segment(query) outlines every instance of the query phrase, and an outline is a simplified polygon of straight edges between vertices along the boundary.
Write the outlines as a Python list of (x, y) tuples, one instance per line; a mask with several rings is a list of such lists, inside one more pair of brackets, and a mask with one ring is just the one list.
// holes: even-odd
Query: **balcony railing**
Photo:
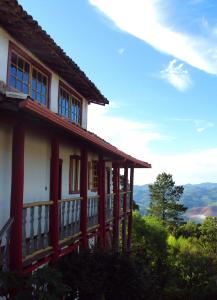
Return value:
[(107, 194), (106, 197), (106, 221), (112, 220), (113, 218), (113, 208), (114, 198), (114, 194)]
[(28, 203), (24, 204), (23, 209), (22, 235), (22, 253), (23, 259), (42, 249), (46, 249), (50, 246), (49, 233), (49, 228), (50, 222), (49, 218), (50, 214), (50, 208), (53, 203), (52, 201), (43, 201), (45, 202), (40, 202)]
[[(50, 222), (50, 213), (53, 203), (52, 201), (28, 203), (23, 205), (22, 234), (22, 254), (24, 265), (28, 265), (30, 261), (34, 261), (36, 257), (40, 259), (53, 253), (53, 249), (51, 245), (50, 236), (50, 229), (52, 225)], [(78, 197), (76, 198), (59, 200), (59, 243), (60, 249), (65, 249), (66, 245), (70, 246), (74, 242), (79, 243), (81, 235), (80, 224), (81, 226), (81, 205), (84, 198)], [(99, 225), (99, 202), (100, 198), (98, 194), (93, 196), (88, 196), (87, 203), (87, 229), (90, 233), (91, 230)], [(106, 203), (106, 214), (105, 216), (107, 224), (111, 224), (113, 220), (114, 194), (107, 194), (105, 199)], [(126, 211), (129, 211), (130, 207), (130, 201), (131, 191), (120, 191), (120, 215), (123, 216), (124, 208), (124, 199), (126, 195)]]
[(80, 197), (76, 198), (60, 200), (59, 203), (59, 225), (60, 223), (59, 230), (60, 228), (59, 234), (60, 240), (63, 240), (76, 235), (80, 233), (80, 219), (81, 203), (82, 199), (83, 198)]
[(9, 251), (10, 237), (11, 239), (10, 233), (11, 227), (13, 223), (13, 218), (10, 218), (5, 224), (1, 230), (0, 231), (0, 269), (2, 269), (4, 271), (8, 271), (9, 269)]
[(88, 202), (87, 212), (88, 221), (87, 219), (88, 228), (90, 228), (99, 224), (99, 196), (97, 195), (95, 196), (88, 196)]

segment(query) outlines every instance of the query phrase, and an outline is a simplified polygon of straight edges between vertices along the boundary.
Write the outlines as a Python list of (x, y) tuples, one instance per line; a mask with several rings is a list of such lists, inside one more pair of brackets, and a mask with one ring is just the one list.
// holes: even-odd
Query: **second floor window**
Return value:
[(59, 95), (59, 114), (65, 117), (70, 119), (73, 122), (77, 124), (81, 125), (81, 101), (77, 99), (72, 95), (62, 88), (60, 88)]
[(8, 83), (9, 87), (16, 91), (19, 91), (23, 93), (27, 94), (34, 100), (42, 104), (47, 106), (48, 102), (48, 76), (40, 70), (27, 60), (21, 56), (15, 51), (11, 49), (10, 57), (9, 74)]

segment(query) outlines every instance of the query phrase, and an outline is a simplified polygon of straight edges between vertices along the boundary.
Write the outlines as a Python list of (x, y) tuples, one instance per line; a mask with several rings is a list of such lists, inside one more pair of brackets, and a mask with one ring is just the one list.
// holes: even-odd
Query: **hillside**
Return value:
[[(208, 207), (210, 209), (206, 209), (206, 217), (208, 211), (208, 215), (217, 215), (217, 209), (214, 207), (217, 206), (217, 183), (203, 183), (199, 184), (188, 184), (184, 185), (184, 192), (181, 200), (184, 205), (188, 208), (188, 213), (185, 215), (189, 216), (195, 215), (194, 210), (191, 214), (192, 209), (198, 208), (203, 209)], [(147, 208), (149, 205), (150, 198), (149, 193), (148, 185), (144, 185), (140, 186), (136, 185), (134, 187), (134, 200), (140, 207), (141, 213), (145, 213)], [(198, 211), (199, 215), (201, 214)]]

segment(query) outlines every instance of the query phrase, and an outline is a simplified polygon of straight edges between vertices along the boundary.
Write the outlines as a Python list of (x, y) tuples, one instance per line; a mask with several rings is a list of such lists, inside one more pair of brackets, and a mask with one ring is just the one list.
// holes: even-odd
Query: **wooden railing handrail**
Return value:
[(87, 197), (88, 199), (92, 199), (96, 198), (99, 199), (101, 197), (98, 195), (88, 195)]
[(23, 208), (29, 208), (39, 206), (49, 206), (53, 204), (53, 201), (36, 201), (38, 202), (25, 203), (23, 204)]
[(60, 203), (66, 202), (70, 202), (78, 200), (83, 200), (83, 197), (76, 197), (76, 198), (62, 199), (57, 201)]

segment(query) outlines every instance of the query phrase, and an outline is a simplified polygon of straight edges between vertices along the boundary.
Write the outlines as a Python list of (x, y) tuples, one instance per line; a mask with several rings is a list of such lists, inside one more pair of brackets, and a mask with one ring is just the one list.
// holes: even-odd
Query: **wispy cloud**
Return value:
[(166, 80), (167, 81), (176, 88), (181, 91), (184, 91), (188, 89), (191, 84), (191, 81), (190, 76), (188, 70), (184, 68), (184, 64), (182, 63), (177, 63), (177, 61), (178, 60), (175, 59), (171, 60), (166, 68), (160, 72), (161, 76), (161, 78)]
[[(217, 75), (217, 39), (211, 34), (212, 30), (204, 35), (188, 33), (177, 29), (173, 19), (169, 14), (169, 4), (173, 3), (176, 1), (158, 0), (89, 0), (90, 3), (96, 7), (115, 23), (117, 27), (133, 35), (149, 44), (156, 49), (162, 52), (169, 54), (178, 59), (192, 66), (208, 73)], [(163, 9), (166, 5), (167, 10)]]
[(123, 48), (119, 48), (118, 51), (118, 52), (121, 56), (125, 51), (125, 49)]
[(175, 121), (189, 123), (193, 124), (193, 127), (194, 125), (196, 131), (199, 133), (201, 133), (210, 128), (212, 128), (216, 125), (214, 123), (209, 121), (197, 119), (187, 118), (175, 118), (171, 120)]
[[(158, 174), (164, 171), (173, 174), (175, 180), (178, 184), (207, 182), (208, 181), (216, 182), (217, 158), (217, 148), (207, 149), (191, 152), (186, 150), (186, 153), (165, 155), (157, 154), (159, 155), (153, 154), (150, 150), (150, 143), (156, 141), (162, 141), (164, 144), (170, 141), (171, 137), (165, 135), (160, 132), (157, 125), (153, 124), (133, 121), (125, 118), (111, 115), (109, 107), (103, 107), (94, 105), (90, 105), (89, 110), (88, 129), (94, 132), (109, 142), (118, 147), (125, 152), (152, 164), (152, 169), (136, 170), (135, 175), (135, 184), (143, 184), (153, 182)], [(192, 122), (194, 121), (191, 119), (173, 119), (177, 121)], [(103, 123), (103, 127), (98, 125)], [(195, 122), (200, 120), (194, 120)]]

